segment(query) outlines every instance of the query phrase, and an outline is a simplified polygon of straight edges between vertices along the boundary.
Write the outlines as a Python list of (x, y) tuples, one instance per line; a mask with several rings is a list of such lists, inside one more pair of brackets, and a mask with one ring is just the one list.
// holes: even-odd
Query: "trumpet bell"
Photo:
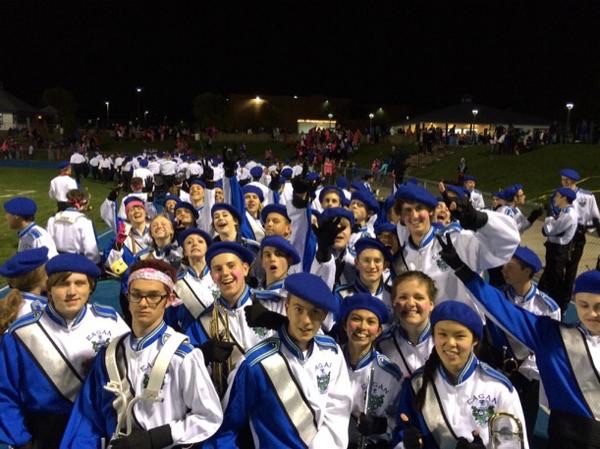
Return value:
[(492, 449), (520, 449), (524, 448), (524, 435), (522, 423), (516, 416), (508, 413), (501, 412), (492, 416), (489, 421), (489, 429), (491, 445)]

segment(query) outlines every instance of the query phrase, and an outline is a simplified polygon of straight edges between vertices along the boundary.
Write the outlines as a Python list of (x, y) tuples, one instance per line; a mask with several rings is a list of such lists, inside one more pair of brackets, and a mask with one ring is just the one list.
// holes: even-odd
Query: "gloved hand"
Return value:
[(276, 330), (280, 328), (282, 324), (287, 324), (288, 321), (286, 317), (278, 313), (268, 310), (263, 304), (258, 301), (254, 301), (251, 305), (244, 308), (244, 310), (246, 321), (249, 327), (263, 327), (269, 329)]
[(386, 417), (380, 417), (361, 413), (361, 414), (358, 420), (358, 429), (361, 434), (366, 436), (382, 434), (386, 432), (388, 423)]
[(231, 148), (224, 148), (222, 153), (223, 157), (223, 160), (225, 176), (229, 178), (235, 176), (235, 172), (237, 167), (237, 160), (236, 156), (234, 152)]
[(542, 215), (544, 211), (542, 207), (538, 207), (531, 212), (527, 218), (527, 219), (529, 223), (533, 223)]
[(338, 216), (322, 223), (318, 228), (313, 225), (313, 230), (317, 238), (317, 244), (318, 246), (316, 256), (317, 261), (321, 263), (327, 262), (331, 257), (333, 245), (338, 234), (344, 230), (344, 228), (341, 224), (342, 217)]
[(107, 197), (108, 200), (112, 201), (116, 201), (120, 191), (120, 186), (118, 186), (109, 192), (109, 193)]
[(145, 179), (145, 183), (143, 191), (147, 193), (149, 193), (153, 191), (154, 186), (154, 182), (153, 177), (149, 176)]
[(484, 444), (482, 440), (477, 431), (472, 432), (474, 438), (472, 442), (469, 442), (466, 438), (462, 437), (458, 438), (457, 443), (454, 449), (486, 449)]
[(120, 222), (115, 240), (115, 248), (117, 249), (121, 249), (121, 248), (128, 236), (128, 234), (126, 230), (126, 226), (124, 222)]
[(281, 186), (280, 178), (280, 174), (279, 171), (273, 171), (271, 174), (271, 180), (268, 186), (270, 190), (275, 191), (273, 192), (278, 192)]
[(214, 171), (209, 162), (205, 159), (203, 159), (201, 164), (203, 169), (203, 172), (202, 177), (204, 181), (205, 182), (209, 181), (210, 182), (214, 180)]
[(122, 437), (115, 439), (110, 442), (109, 448), (114, 449), (161, 449), (172, 444), (173, 443), (170, 426), (167, 424), (149, 430), (135, 429), (132, 432), (129, 436)]
[(468, 198), (462, 197), (449, 198), (446, 190), (443, 195), (446, 203), (451, 212), (452, 219), (458, 220), (464, 229), (475, 231), (485, 225), (488, 220), (488, 216), (486, 213), (478, 211), (473, 207)]
[(419, 430), (415, 427), (410, 425), (408, 417), (403, 413), (401, 415), (401, 420), (404, 426), (403, 435), (402, 441), (405, 449), (421, 449), (423, 446), (423, 442), (422, 437)]
[(447, 235), (445, 242), (442, 236), (436, 235), (436, 237), (442, 249), (439, 253), (440, 257), (452, 268), (454, 269), (457, 277), (466, 283), (472, 279), (476, 274), (465, 264), (457, 253), (453, 245), (450, 235)]
[(225, 362), (230, 356), (232, 352), (235, 345), (234, 343), (216, 340), (217, 339), (208, 339), (204, 344), (200, 346), (200, 350), (201, 350), (204, 356), (206, 363), (215, 362)]

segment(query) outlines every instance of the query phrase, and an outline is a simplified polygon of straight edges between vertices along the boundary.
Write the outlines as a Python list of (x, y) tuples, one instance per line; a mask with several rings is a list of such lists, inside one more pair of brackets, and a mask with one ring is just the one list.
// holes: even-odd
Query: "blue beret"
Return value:
[(264, 194), (262, 190), (262, 189), (255, 185), (248, 184), (244, 186), (242, 190), (244, 195), (249, 194), (247, 193), (252, 193), (258, 196), (259, 199), (262, 203), (264, 200)]
[(184, 201), (179, 200), (176, 205), (175, 207), (175, 211), (178, 209), (186, 209), (190, 211), (195, 219), (197, 220), (199, 216), (198, 212), (194, 206), (191, 203)]
[(286, 206), (279, 204), (269, 204), (262, 209), (261, 214), (261, 219), (264, 223), (270, 213), (276, 213), (282, 216), (289, 221), (291, 221), (287, 213)]
[(475, 176), (471, 175), (466, 175), (463, 177), (463, 181), (472, 181), (477, 182), (477, 178)]
[(58, 165), (58, 169), (61, 170), (63, 170), (70, 166), (70, 162), (68, 161), (61, 161)]
[(514, 185), (508, 187), (502, 191), (502, 193), (501, 198), (505, 200), (506, 201), (512, 201), (517, 193), (518, 191), (515, 187)]
[(580, 293), (585, 293), (600, 294), (600, 271), (596, 270), (590, 270), (592, 271), (587, 271), (581, 274), (576, 278), (574, 287), (573, 294)]
[(346, 218), (350, 221), (350, 227), (354, 226), (354, 216), (350, 210), (338, 207), (328, 208), (324, 210), (321, 214), (319, 218), (319, 224), (327, 222), (335, 217), (340, 216)]
[(51, 258), (46, 264), (46, 271), (49, 276), (56, 273), (68, 272), (81, 273), (89, 276), (95, 279), (100, 276), (101, 273), (98, 267), (90, 260), (84, 256), (79, 254), (63, 253)]
[(432, 209), (438, 206), (438, 202), (435, 196), (425, 189), (415, 184), (406, 184), (400, 186), (396, 192), (396, 199), (401, 200), (418, 203), (422, 204)]
[(504, 200), (504, 190), (501, 189), (497, 191), (492, 193), (492, 197), (498, 198)]
[(534, 251), (525, 246), (518, 246), (513, 256), (531, 268), (534, 274), (538, 272), (542, 269), (542, 263), (541, 261)]
[(221, 179), (217, 179), (219, 180), (215, 180), (215, 188), (218, 188), (223, 189), (223, 180)]
[(144, 199), (134, 195), (131, 195), (124, 199), (123, 203), (125, 208), (132, 202), (136, 201), (142, 203), (144, 208), (145, 208), (145, 203)]
[(576, 192), (571, 189), (572, 188), (566, 187), (561, 187), (556, 190), (559, 194), (567, 198), (567, 199), (571, 204), (576, 198)]
[(166, 205), (166, 202), (170, 200), (172, 201), (179, 202), (180, 200), (181, 199), (177, 196), (172, 194), (169, 194), (165, 196), (164, 202)]
[(317, 180), (319, 179), (319, 175), (317, 172), (311, 171), (309, 172), (308, 172), (306, 176), (307, 180), (312, 182)]
[(356, 200), (360, 201), (365, 205), (367, 209), (373, 212), (377, 212), (379, 209), (379, 205), (373, 195), (369, 192), (365, 190), (358, 190), (351, 193), (351, 200)]
[(178, 235), (177, 240), (178, 244), (182, 247), (184, 242), (187, 237), (193, 234), (201, 236), (205, 241), (208, 247), (212, 244), (212, 239), (209, 234), (202, 230), (195, 227), (191, 227), (186, 229)]
[(338, 302), (325, 282), (320, 277), (309, 273), (301, 272), (287, 276), (284, 282), (284, 287), (287, 292), (299, 298), (312, 304), (321, 309), (337, 314), (339, 306)]
[(384, 257), (385, 261), (391, 261), (392, 257), (387, 247), (380, 241), (376, 239), (369, 237), (362, 237), (356, 241), (355, 246), (355, 250), (357, 258), (361, 252), (367, 249), (376, 249), (380, 251)]
[(445, 185), (445, 186), (447, 190), (456, 194), (459, 198), (462, 197), (468, 197), (469, 195), (465, 189), (459, 186), (454, 185), (450, 184)]
[(515, 190), (517, 192), (522, 189), (523, 189), (523, 185), (521, 183), (517, 183), (513, 185), (513, 187)]
[(575, 170), (570, 168), (566, 168), (559, 171), (560, 176), (563, 176), (571, 179), (574, 181), (579, 181), (581, 178), (580, 174)]
[(191, 181), (190, 185), (195, 185), (193, 184), (199, 185), (204, 188), (206, 188), (206, 185), (204, 181), (198, 178), (196, 178)]
[(336, 182), (336, 186), (341, 189), (343, 189), (347, 188), (348, 183), (347, 179), (343, 176), (341, 176), (337, 178)]
[(148, 160), (144, 159), (142, 159), (139, 163), (140, 167), (147, 167), (148, 165)]
[(374, 229), (375, 235), (379, 235), (384, 232), (390, 232), (396, 235), (397, 237), (397, 226), (394, 224), (390, 222), (383, 222), (375, 225)]
[(241, 223), (241, 216), (238, 210), (236, 209), (231, 205), (227, 203), (217, 203), (212, 207), (211, 212), (211, 216), (213, 216), (215, 212), (220, 210), (224, 210), (228, 211), (231, 215), (237, 219), (238, 223)]
[(236, 242), (217, 242), (209, 246), (205, 257), (207, 265), (210, 267), (212, 259), (216, 256), (220, 254), (227, 253), (231, 253), (235, 255), (241, 259), (244, 263), (252, 264), (255, 257), (254, 253), (240, 244)]
[(250, 172), (251, 176), (254, 178), (259, 178), (262, 176), (263, 172), (263, 167), (259, 165), (255, 166), (250, 170)]
[(0, 275), (4, 277), (17, 277), (30, 272), (47, 262), (48, 248), (46, 247), (39, 247), (41, 248), (28, 249), (17, 253), (3, 264), (0, 268)]
[(356, 190), (357, 191), (368, 191), (366, 187), (363, 182), (359, 181), (352, 181), (350, 185), (350, 187)]
[(464, 303), (454, 300), (446, 300), (436, 305), (430, 317), (430, 321), (432, 330), (437, 322), (446, 320), (458, 322), (468, 328), (478, 340), (482, 340), (483, 328), (483, 324), (481, 318), (474, 309)]
[(4, 210), (10, 214), (20, 216), (34, 216), (37, 210), (37, 207), (35, 202), (29, 198), (23, 197), (14, 197), (4, 203)]
[(341, 307), (340, 314), (341, 322), (345, 321), (351, 311), (359, 309), (368, 310), (375, 314), (378, 317), (380, 325), (382, 325), (388, 322), (390, 318), (388, 310), (383, 301), (367, 293), (358, 293), (343, 299)]
[(300, 256), (298, 252), (290, 242), (286, 239), (280, 236), (274, 236), (268, 236), (263, 239), (260, 246), (261, 251), (266, 247), (272, 247), (277, 249), (283, 252), (292, 259), (291, 265), (294, 265), (300, 262)]
[(382, 207), (384, 212), (386, 213), (394, 206), (395, 202), (396, 199), (395, 199), (394, 195), (389, 195), (384, 201)]
[(158, 152), (157, 154), (159, 158), (163, 158), (164, 156), (164, 152), (160, 151), (162, 152)]
[(339, 196), (340, 202), (340, 204), (345, 197), (345, 196), (341, 189), (336, 186), (330, 185), (329, 185), (322, 188), (319, 194), (319, 202), (322, 202), (324, 197), (327, 193), (334, 192)]
[(286, 179), (290, 179), (293, 173), (293, 171), (292, 169), (288, 167), (289, 168), (284, 168), (281, 172), (281, 177)]

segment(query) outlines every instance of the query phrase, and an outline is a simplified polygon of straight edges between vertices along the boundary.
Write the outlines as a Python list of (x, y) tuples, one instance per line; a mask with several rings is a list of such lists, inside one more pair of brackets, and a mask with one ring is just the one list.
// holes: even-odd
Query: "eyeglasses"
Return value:
[(149, 304), (157, 304), (169, 296), (169, 294), (164, 294), (164, 295), (153, 293), (146, 294), (142, 294), (137, 292), (129, 292), (128, 297), (130, 302), (137, 303), (141, 302), (142, 299), (145, 298)]

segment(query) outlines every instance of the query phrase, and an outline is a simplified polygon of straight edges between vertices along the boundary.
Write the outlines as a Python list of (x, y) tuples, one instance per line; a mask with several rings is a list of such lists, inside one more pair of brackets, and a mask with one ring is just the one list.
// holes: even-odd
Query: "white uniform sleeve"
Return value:
[(290, 219), (292, 231), (291, 230), (290, 242), (292, 245), (298, 252), (301, 258), (301, 266), (304, 266), (304, 256), (307, 239), (307, 233), (310, 232), (310, 223), (307, 217), (307, 209), (305, 208), (299, 209), (295, 207), (290, 199), (285, 205), (287, 213)]
[(468, 230), (463, 230), (458, 233), (449, 234), (453, 237), (453, 243), (460, 258), (474, 271), (479, 271), (503, 265), (509, 261), (520, 242), (520, 236), (515, 222), (513, 218), (502, 214), (490, 211), (481, 211), (488, 215), (488, 222), (481, 228), (475, 232)]
[(570, 218), (567, 213), (562, 213), (556, 220), (552, 217), (546, 217), (543, 227), (546, 236), (556, 236), (561, 233), (568, 230), (569, 227), (572, 226), (572, 222)]
[(337, 353), (337, 358), (342, 360), (336, 361), (337, 368), (337, 372), (331, 374), (334, 376), (331, 383), (331, 387), (328, 392), (328, 400), (325, 408), (323, 421), (318, 430), (317, 434), (311, 442), (309, 449), (336, 448), (343, 449), (347, 447), (348, 443), (348, 428), (352, 404), (351, 393), (352, 390), (347, 370), (346, 364), (341, 351)]
[(103, 220), (109, 227), (113, 232), (117, 232), (115, 216), (116, 205), (114, 201), (110, 201), (109, 199), (105, 199), (103, 203), (101, 204), (100, 209), (100, 215)]
[(213, 231), (211, 227), (212, 221), (211, 210), (215, 203), (215, 193), (214, 189), (205, 189), (204, 201), (204, 205), (200, 212), (197, 222), (198, 227), (212, 236)]
[(518, 418), (523, 426), (523, 430), (525, 441), (524, 447), (528, 449), (529, 445), (527, 439), (527, 431), (525, 423), (525, 420), (520, 400), (517, 390), (513, 388), (513, 392), (506, 392), (506, 394), (500, 395), (499, 402), (496, 408), (496, 413), (501, 412), (506, 412)]
[(94, 228), (92, 223), (90, 219), (84, 218), (79, 219), (80, 226), (78, 230), (80, 233), (80, 237), (82, 244), (82, 248), (84, 256), (97, 264), (100, 262), (100, 256), (96, 238)]
[(184, 418), (170, 423), (172, 438), (175, 445), (192, 443), (206, 440), (218, 430), (223, 420), (223, 413), (220, 401), (207, 371), (202, 353), (199, 349), (194, 349), (185, 359), (177, 371), (178, 381), (181, 391), (181, 397), (189, 410)]

